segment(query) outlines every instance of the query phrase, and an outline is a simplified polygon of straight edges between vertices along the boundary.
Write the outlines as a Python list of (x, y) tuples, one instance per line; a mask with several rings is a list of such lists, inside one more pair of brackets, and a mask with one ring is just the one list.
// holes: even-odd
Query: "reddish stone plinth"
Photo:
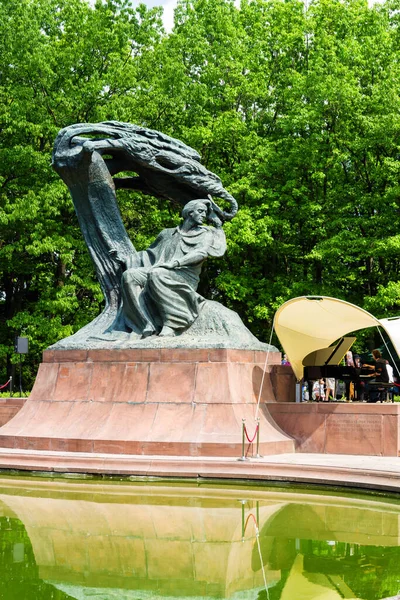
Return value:
[[(0, 429), (0, 447), (22, 449), (145, 455), (203, 456), (241, 456), (242, 419), (246, 419), (249, 436), (254, 433), (256, 409), (266, 356), (265, 352), (219, 349), (176, 349), (146, 350), (132, 350), (46, 351), (31, 396), (17, 415)], [(265, 406), (266, 402), (276, 402), (276, 390), (281, 399), (291, 400), (294, 387), (292, 379), (286, 368), (280, 365), (280, 353), (274, 352), (269, 354), (261, 395), (260, 424), (260, 452), (269, 454), (294, 452), (294, 441), (276, 426)]]
[(19, 411), (27, 400), (24, 398), (11, 398), (0, 398), (0, 427), (12, 419)]
[(342, 403), (314, 403), (292, 404), (286, 403), (269, 405), (271, 415), (282, 430), (295, 439), (297, 452), (314, 453), (362, 455), (377, 456), (399, 456), (400, 452), (399, 436), (400, 430), (400, 405), (395, 403), (384, 404)]

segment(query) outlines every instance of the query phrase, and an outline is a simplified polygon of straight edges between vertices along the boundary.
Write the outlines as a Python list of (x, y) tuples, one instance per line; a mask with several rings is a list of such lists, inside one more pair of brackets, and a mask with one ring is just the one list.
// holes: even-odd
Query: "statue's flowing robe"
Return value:
[[(198, 316), (200, 307), (204, 299), (196, 292), (199, 282), (199, 278), (203, 262), (209, 257), (220, 257), (225, 253), (226, 247), (225, 235), (222, 229), (200, 226), (186, 232), (182, 231), (179, 227), (163, 230), (152, 245), (145, 251), (139, 253), (140, 267), (130, 268), (129, 261), (122, 282), (123, 286), (138, 286), (142, 288), (143, 303), (149, 308), (149, 315), (156, 330), (166, 325), (177, 331), (188, 328)], [(134, 331), (140, 332), (140, 321), (135, 305), (129, 302), (129, 295), (123, 294), (123, 301), (122, 312), (126, 325)], [(161, 266), (166, 263), (174, 264), (176, 260), (179, 266), (170, 269)], [(137, 265), (137, 256), (134, 261)]]

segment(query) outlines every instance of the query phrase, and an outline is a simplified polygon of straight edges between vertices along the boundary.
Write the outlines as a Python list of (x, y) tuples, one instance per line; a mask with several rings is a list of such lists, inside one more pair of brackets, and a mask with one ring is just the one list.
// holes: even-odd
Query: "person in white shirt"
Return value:
[(312, 390), (312, 399), (318, 402), (319, 401), (324, 399), (324, 379), (320, 379), (315, 381), (314, 382)]
[(386, 368), (388, 375), (389, 379), (389, 383), (394, 383), (394, 374), (393, 367), (388, 363), (386, 364)]
[(329, 401), (330, 396), (332, 396), (333, 400), (335, 400), (335, 379), (333, 378), (326, 378), (326, 384), (325, 401)]

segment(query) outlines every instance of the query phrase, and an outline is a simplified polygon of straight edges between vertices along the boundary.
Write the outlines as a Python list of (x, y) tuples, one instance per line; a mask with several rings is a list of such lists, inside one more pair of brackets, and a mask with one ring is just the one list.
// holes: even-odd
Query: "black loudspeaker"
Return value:
[(28, 352), (28, 338), (26, 337), (19, 337), (19, 336), (15, 338), (15, 352), (21, 354), (27, 354)]

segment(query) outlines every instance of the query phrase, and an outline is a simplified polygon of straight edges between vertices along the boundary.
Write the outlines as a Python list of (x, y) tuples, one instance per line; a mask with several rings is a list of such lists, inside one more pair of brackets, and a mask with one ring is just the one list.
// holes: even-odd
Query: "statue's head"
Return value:
[(200, 225), (206, 218), (208, 218), (211, 212), (211, 201), (208, 199), (197, 199), (188, 202), (184, 207), (182, 211), (182, 216), (185, 220), (191, 218), (195, 223)]

